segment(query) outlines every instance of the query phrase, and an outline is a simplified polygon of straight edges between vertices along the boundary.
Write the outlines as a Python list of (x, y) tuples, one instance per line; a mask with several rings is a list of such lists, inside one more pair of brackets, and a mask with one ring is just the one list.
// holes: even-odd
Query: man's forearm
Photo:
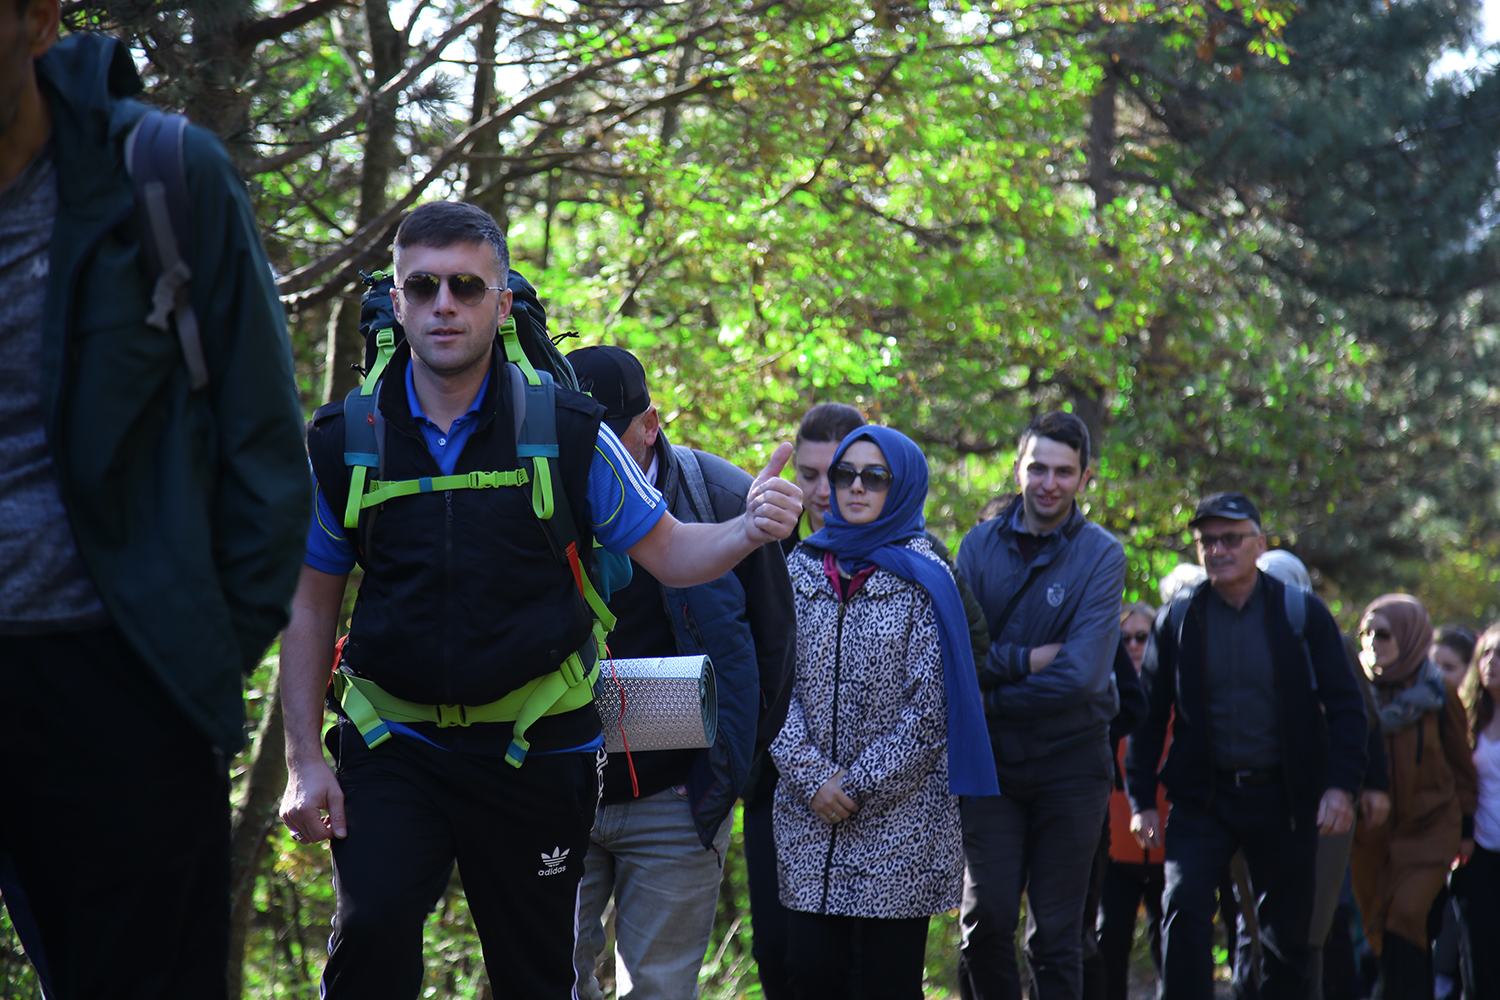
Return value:
[(667, 514), (628, 553), (665, 586), (682, 588), (700, 585), (722, 577), (760, 545), (747, 537), (742, 517), (717, 524), (683, 523)]
[[(305, 567), (290, 621), (281, 639), (280, 680), (288, 764), (292, 765), (301, 760), (322, 759), (321, 733), (325, 695), (332, 666), (337, 619), (345, 578), (329, 576)], [(334, 598), (335, 581), (338, 594)]]
[[(295, 614), (282, 639), (281, 668), (281, 688), (285, 726), (288, 765), (322, 755), (321, 732), (327, 682), (331, 668), (334, 628), (333, 620), (323, 623), (300, 622)], [(304, 634), (294, 637), (294, 630)]]

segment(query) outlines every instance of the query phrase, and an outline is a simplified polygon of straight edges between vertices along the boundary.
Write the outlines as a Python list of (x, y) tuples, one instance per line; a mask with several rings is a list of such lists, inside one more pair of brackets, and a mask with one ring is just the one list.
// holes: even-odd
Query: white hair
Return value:
[(1181, 563), (1175, 567), (1159, 581), (1159, 590), (1162, 605), (1169, 604), (1180, 590), (1186, 587), (1193, 587), (1207, 579), (1207, 574), (1203, 567), (1194, 563)]

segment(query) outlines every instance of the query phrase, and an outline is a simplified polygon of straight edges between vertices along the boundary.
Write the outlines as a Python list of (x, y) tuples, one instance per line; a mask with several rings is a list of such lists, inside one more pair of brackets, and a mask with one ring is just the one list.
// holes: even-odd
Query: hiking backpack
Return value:
[[(578, 590), (594, 617), (595, 663), (585, 666), (574, 653), (553, 673), (540, 678), (554, 693), (538, 698), (538, 711), (523, 710), (506, 761), (519, 768), (529, 746), (524, 737), (525, 728), (567, 692), (596, 679), (607, 636), (617, 623), (590, 578), (595, 556), (591, 551), (579, 552), (580, 536), (562, 480), (556, 422), (556, 384), (577, 390), (577, 378), (568, 362), (546, 335), (546, 315), (533, 287), (519, 274), (511, 270), (506, 281), (515, 298), (512, 311), (497, 332), (505, 358), (499, 368), (510, 381), (517, 454), (523, 468), (505, 472), (480, 472), (395, 481), (383, 480), (385, 421), (377, 405), (384, 372), (405, 334), (395, 316), (391, 295), (394, 277), (381, 272), (362, 277), (367, 288), (362, 297), (361, 330), (366, 342), (362, 384), (349, 392), (341, 405), (344, 417), (343, 465), (349, 470), (349, 491), (340, 522), (345, 529), (357, 531), (365, 511), (366, 542), (380, 505), (391, 498), (438, 491), (530, 486), (532, 507), (557, 558), (570, 569)], [(362, 688), (368, 683), (334, 674), (335, 692), (371, 748), (390, 737), (377, 708), (367, 699), (382, 693)], [(436, 706), (461, 710), (464, 706)]]
[(125, 164), (134, 188), (142, 222), (141, 233), (151, 291), (152, 311), (147, 315), (146, 324), (165, 331), (175, 328), (194, 392), (206, 389), (209, 379), (196, 316), (191, 300), (191, 270), (187, 262), (192, 250), (189, 205), (185, 161), (186, 118), (150, 108), (130, 131), (125, 143)]

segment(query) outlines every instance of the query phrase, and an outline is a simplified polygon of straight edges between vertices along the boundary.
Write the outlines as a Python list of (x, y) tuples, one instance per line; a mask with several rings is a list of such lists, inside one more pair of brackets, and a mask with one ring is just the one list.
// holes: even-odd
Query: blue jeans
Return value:
[(1237, 849), (1243, 852), (1255, 898), (1262, 945), (1262, 977), (1259, 994), (1265, 1000), (1306, 1000), (1309, 931), (1313, 905), (1318, 833), (1312, 817), (1299, 817), (1294, 827), (1288, 816), (1285, 788), (1279, 782), (1257, 788), (1235, 788), (1219, 782), (1212, 803), (1206, 813), (1191, 805), (1173, 806), (1166, 825), (1162, 1000), (1200, 1000), (1213, 995), (1212, 929), (1215, 891)]
[(594, 969), (606, 941), (602, 918), (611, 894), (616, 900), (616, 996), (641, 1000), (689, 1000), (697, 996), (697, 979), (712, 932), (724, 856), (732, 825), (732, 814), (726, 817), (715, 836), (715, 850), (708, 850), (701, 843), (681, 785), (641, 799), (600, 807), (590, 841), (579, 897), (579, 930), (575, 955), (580, 997), (586, 1000), (603, 1000)]

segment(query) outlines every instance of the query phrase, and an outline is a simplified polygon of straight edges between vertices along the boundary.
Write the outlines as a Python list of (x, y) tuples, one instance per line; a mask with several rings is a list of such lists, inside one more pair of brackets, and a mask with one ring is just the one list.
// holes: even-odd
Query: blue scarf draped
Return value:
[(937, 561), (906, 548), (904, 541), (925, 535), (923, 511), (929, 487), (929, 468), (922, 450), (904, 434), (891, 428), (869, 425), (857, 429), (842, 441), (830, 465), (836, 465), (854, 442), (867, 438), (880, 449), (895, 479), (878, 519), (866, 525), (851, 525), (841, 517), (836, 497), (826, 513), (823, 528), (804, 540), (810, 545), (835, 553), (846, 569), (855, 570), (871, 563), (925, 589), (933, 601), (938, 627), (947, 705), (947, 743), (949, 792), (958, 795), (999, 795), (995, 764), (984, 715), (962, 601), (952, 575)]

